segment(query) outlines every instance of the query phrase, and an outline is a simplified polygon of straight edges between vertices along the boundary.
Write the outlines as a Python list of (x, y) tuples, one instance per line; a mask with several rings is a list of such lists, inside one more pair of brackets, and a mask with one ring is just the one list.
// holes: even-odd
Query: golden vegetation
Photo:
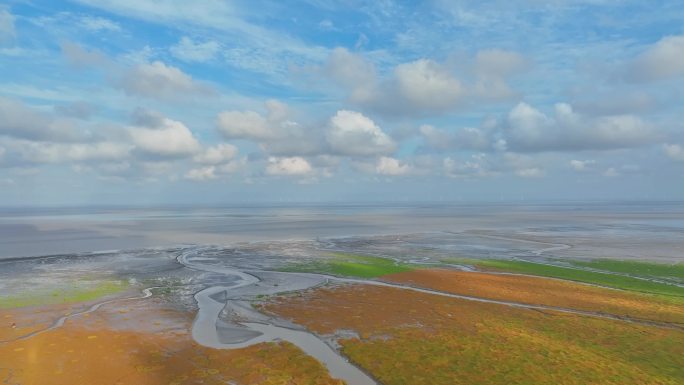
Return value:
[[(325, 367), (290, 343), (266, 343), (239, 350), (216, 350), (195, 345), (188, 333), (192, 315), (158, 307), (146, 301), (146, 306), (103, 309), (89, 316), (83, 316), (67, 322), (64, 327), (37, 335), (29, 339), (0, 345), (0, 378), (8, 383), (28, 385), (117, 384), (175, 385), (186, 384), (224, 384), (232, 382), (239, 384), (303, 384), (318, 385), (343, 383), (330, 378)], [(14, 318), (10, 311), (4, 311), (2, 328), (12, 327), (5, 321)]]
[(515, 275), (501, 275), (437, 269), (424, 269), (384, 276), (383, 280), (434, 289), (463, 295), (533, 304), (537, 304), (601, 312), (650, 320), (678, 323), (684, 325), (684, 306), (664, 300), (660, 297), (624, 291), (608, 289), (553, 279)]
[(301, 296), (283, 296), (262, 305), (264, 309), (304, 325), (321, 334), (329, 334), (341, 329), (354, 329), (361, 338), (341, 340), (343, 351), (356, 363), (370, 372), (385, 384), (555, 384), (678, 384), (684, 382), (684, 332), (601, 319), (551, 312), (541, 312), (443, 297), (391, 288), (356, 285), (349, 285), (331, 289), (318, 289)]

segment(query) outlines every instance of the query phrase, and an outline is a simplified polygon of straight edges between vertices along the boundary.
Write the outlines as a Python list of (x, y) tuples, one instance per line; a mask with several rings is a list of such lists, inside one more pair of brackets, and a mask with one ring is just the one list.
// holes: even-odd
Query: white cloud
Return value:
[(204, 167), (192, 169), (187, 172), (184, 177), (187, 179), (197, 181), (203, 181), (210, 180), (218, 178), (216, 174), (216, 166), (206, 166)]
[(611, 167), (607, 169), (606, 170), (603, 174), (604, 176), (609, 177), (615, 177), (620, 176), (620, 174), (615, 168)]
[(447, 68), (429, 59), (421, 59), (416, 61), (400, 65), (396, 67), (394, 72), (396, 79), (399, 92), (412, 105), (430, 110), (447, 110), (453, 108), (465, 94), (465, 90), (461, 82), (453, 76)]
[(328, 132), (326, 134), (326, 139), (332, 150), (337, 154), (353, 156), (369, 156), (386, 155), (391, 153), (396, 149), (396, 145), (393, 140), (378, 127), (373, 121), (362, 114), (357, 112), (345, 110), (340, 110), (330, 120)]
[(188, 62), (207, 62), (214, 59), (220, 48), (220, 44), (215, 41), (195, 42), (190, 38), (184, 35), (176, 45), (169, 48), (172, 55), (181, 60)]
[(454, 178), (476, 178), (491, 177), (508, 174), (526, 178), (536, 178), (546, 176), (545, 164), (543, 160), (527, 155), (507, 152), (490, 154), (480, 153), (474, 154), (464, 159), (459, 159), (455, 155), (444, 158), (442, 162), (442, 168), (445, 175)]
[(238, 152), (238, 148), (233, 145), (225, 143), (220, 143), (218, 145), (206, 148), (203, 152), (198, 154), (193, 158), (194, 162), (202, 164), (212, 165), (216, 165), (227, 162), (235, 158)]
[(439, 150), (462, 149), (467, 149), (481, 151), (491, 149), (493, 145), (488, 134), (484, 129), (469, 127), (462, 128), (457, 130), (449, 131), (437, 128), (430, 125), (422, 125), (419, 129), (421, 135), (425, 141), (431, 148)]
[(659, 137), (652, 126), (638, 117), (631, 115), (619, 115), (599, 117), (587, 117), (574, 112), (570, 105), (562, 103), (556, 104), (553, 117), (549, 116), (525, 103), (520, 103), (510, 111), (504, 133), (508, 148), (517, 151), (571, 151), (597, 149), (612, 149), (637, 147), (653, 143)]
[(220, 132), (228, 139), (247, 139), (259, 141), (273, 139), (277, 137), (275, 130), (273, 130), (268, 119), (256, 112), (252, 111), (224, 111), (219, 114), (217, 120), (217, 126)]
[(453, 63), (449, 62), (441, 63), (427, 58), (423, 58), (397, 65), (383, 77), (378, 75), (375, 66), (361, 54), (351, 52), (343, 48), (336, 48), (331, 53), (325, 66), (326, 75), (347, 91), (349, 100), (355, 104), (394, 116), (399, 115), (421, 115), (448, 112), (475, 102), (508, 98), (515, 95), (507, 83), (508, 78), (527, 68), (527, 62), (521, 55), (514, 52), (499, 50), (490, 50), (480, 51), (473, 60), (467, 60), (466, 71), (472, 76), (462, 79), (457, 77)]
[(160, 99), (173, 100), (183, 99), (189, 96), (206, 95), (210, 94), (214, 91), (206, 85), (198, 83), (189, 75), (177, 68), (172, 66), (168, 66), (160, 61), (140, 64), (135, 66), (125, 73), (121, 82), (121, 86), (128, 94)]
[(217, 171), (221, 174), (231, 174), (239, 171), (245, 169), (248, 163), (247, 161), (247, 157), (240, 157), (242, 158), (230, 160), (226, 163), (221, 164), (216, 166)]
[(131, 145), (126, 143), (114, 142), (74, 143), (56, 143), (44, 142), (18, 141), (13, 143), (14, 150), (21, 156), (22, 160), (31, 163), (50, 163), (108, 161), (118, 161), (127, 158), (131, 150)]
[(509, 76), (526, 70), (529, 64), (526, 58), (520, 54), (516, 52), (497, 49), (488, 49), (477, 52), (474, 61), (475, 71), (480, 74), (488, 77), (492, 76), (503, 77)]
[(208, 147), (202, 152), (194, 156), (193, 161), (203, 166), (197, 167), (190, 170), (185, 174), (184, 178), (196, 181), (205, 181), (219, 178), (228, 174), (232, 174), (244, 168), (248, 162), (246, 157), (236, 159), (238, 152), (238, 148), (233, 145), (225, 143), (221, 143), (214, 146)]
[(486, 155), (482, 154), (474, 154), (469, 159), (462, 161), (456, 159), (452, 157), (447, 157), (442, 160), (442, 167), (443, 171), (446, 176), (454, 178), (463, 178), (484, 177), (494, 175), (495, 173), (491, 171)]
[(535, 178), (545, 176), (545, 171), (542, 165), (542, 161), (536, 157), (533, 157), (528, 155), (512, 153), (504, 153), (499, 162), (500, 164), (496, 167), (502, 171), (511, 171), (518, 176), (528, 178)]
[(433, 126), (429, 125), (422, 125), (419, 129), (420, 134), (422, 135), (428, 145), (435, 149), (442, 150), (453, 148), (455, 145), (455, 139), (452, 133), (445, 130), (439, 129)]
[(256, 141), (267, 141), (277, 139), (283, 139), (292, 135), (298, 124), (290, 119), (290, 112), (287, 105), (277, 100), (268, 100), (265, 104), (267, 112), (266, 116), (254, 111), (226, 111), (219, 113), (217, 121), (217, 127), (224, 136), (229, 139), (246, 139)]
[(327, 19), (323, 19), (325, 20), (321, 20), (318, 25), (320, 29), (328, 31), (334, 30), (335, 28), (333, 22)]
[(377, 174), (394, 176), (407, 174), (411, 171), (411, 167), (397, 159), (383, 156), (378, 159), (375, 169), (375, 171)]
[[(325, 48), (310, 44), (292, 36), (282, 29), (273, 29), (248, 21), (247, 10), (235, 3), (215, 0), (204, 2), (200, 8), (192, 2), (176, 0), (159, 1), (155, 0), (76, 0), (80, 3), (111, 13), (166, 26), (174, 30), (179, 29), (191, 34), (201, 31), (224, 41), (230, 41), (232, 48), (225, 52), (225, 58), (231, 65), (244, 69), (255, 70), (272, 76), (276, 76), (287, 73), (289, 60), (281, 60), (286, 58), (298, 63), (307, 62), (317, 62), (323, 59), (327, 51)], [(269, 7), (248, 7), (260, 12)], [(261, 14), (256, 19), (264, 19)]]
[(263, 150), (272, 155), (284, 156), (322, 153), (324, 145), (320, 130), (299, 123), (291, 119), (291, 113), (287, 105), (275, 100), (268, 100), (265, 105), (267, 111), (266, 116), (254, 111), (224, 111), (219, 114), (217, 120), (217, 127), (226, 139), (246, 139), (259, 143)]
[(530, 178), (534, 178), (541, 177), (545, 175), (545, 173), (541, 168), (533, 167), (531, 168), (525, 168), (517, 170), (515, 170), (515, 174), (521, 177)]
[[(644, 90), (636, 91), (629, 91), (621, 88), (618, 88), (607, 91), (598, 91), (594, 89), (583, 90), (577, 94), (581, 96), (572, 104), (579, 112), (597, 116), (604, 115), (609, 115), (632, 114), (647, 112), (659, 107), (662, 102), (650, 92)], [(587, 95), (592, 95), (588, 98), (587, 99)]]
[(593, 160), (571, 160), (569, 163), (570, 167), (574, 169), (576, 171), (584, 171), (588, 169), (597, 163)]
[(77, 43), (66, 41), (61, 44), (61, 50), (68, 62), (70, 64), (76, 67), (99, 67), (108, 63), (109, 63), (109, 59), (101, 52), (95, 49), (87, 49)]
[(644, 81), (650, 81), (666, 79), (675, 77), (684, 76), (684, 35), (664, 37), (633, 61), (629, 66), (627, 75), (629, 79), (637, 82)]
[(666, 155), (671, 159), (677, 161), (684, 161), (684, 147), (680, 145), (676, 144), (664, 144), (663, 149)]
[(0, 135), (31, 140), (45, 140), (71, 142), (84, 140), (88, 138), (88, 133), (81, 130), (71, 120), (58, 118), (17, 100), (6, 98), (0, 96)]
[(8, 43), (14, 40), (16, 36), (16, 32), (14, 22), (14, 16), (6, 9), (0, 8), (0, 44), (4, 43)]
[(497, 49), (481, 50), (476, 54), (473, 65), (476, 76), (475, 84), (472, 87), (471, 93), (476, 96), (483, 99), (504, 99), (512, 97), (516, 94), (510, 87), (507, 82), (508, 78), (525, 70), (528, 68), (528, 62), (523, 56), (515, 52)]
[(301, 157), (268, 157), (268, 164), (266, 168), (266, 173), (270, 175), (277, 175), (300, 176), (312, 174), (313, 169), (310, 163), (305, 159)]
[(86, 29), (93, 32), (98, 32), (102, 31), (107, 32), (117, 32), (121, 31), (121, 27), (116, 23), (111, 20), (105, 18), (92, 16), (85, 16), (80, 19), (81, 25)]
[(163, 158), (174, 158), (191, 156), (196, 154), (201, 150), (201, 146), (190, 130), (181, 122), (162, 117), (158, 125), (146, 127), (130, 127), (129, 132), (132, 140), (136, 147), (136, 151), (140, 152), (144, 155)]
[(377, 76), (375, 68), (373, 64), (366, 60), (361, 55), (350, 52), (345, 48), (338, 47), (333, 49), (329, 56), (325, 66), (325, 72), (331, 79), (344, 88), (350, 89), (350, 99), (355, 102), (364, 102), (372, 99), (377, 80)]

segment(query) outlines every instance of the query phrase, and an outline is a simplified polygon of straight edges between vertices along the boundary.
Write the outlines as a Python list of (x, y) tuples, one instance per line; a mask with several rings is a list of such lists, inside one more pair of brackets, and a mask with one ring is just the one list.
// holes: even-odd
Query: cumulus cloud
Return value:
[(216, 145), (208, 147), (193, 157), (193, 161), (201, 166), (190, 169), (184, 176), (187, 179), (197, 181), (206, 181), (220, 178), (229, 174), (232, 174), (245, 167), (247, 163), (247, 157), (236, 159), (238, 152), (238, 148), (233, 145), (225, 143), (220, 143)]
[(55, 112), (61, 115), (81, 119), (87, 119), (93, 115), (97, 111), (97, 107), (90, 103), (83, 101), (77, 101), (75, 102), (69, 103), (55, 106), (54, 109)]
[(352, 156), (371, 156), (386, 155), (392, 153), (396, 148), (396, 143), (385, 133), (372, 120), (360, 113), (346, 110), (340, 110), (330, 119), (329, 128), (326, 134), (326, 139), (332, 150), (336, 154)]
[(680, 145), (676, 144), (664, 144), (663, 146), (663, 150), (666, 155), (671, 159), (677, 161), (684, 161), (684, 147)]
[(219, 130), (226, 138), (233, 139), (246, 139), (256, 141), (266, 141), (276, 139), (282, 139), (292, 134), (292, 129), (299, 124), (290, 119), (291, 114), (287, 105), (277, 100), (269, 100), (265, 102), (267, 113), (264, 115), (254, 111), (226, 111), (219, 113), (217, 120), (217, 126)]
[(476, 79), (471, 91), (472, 94), (482, 99), (504, 99), (512, 97), (516, 94), (510, 87), (507, 81), (510, 77), (526, 70), (529, 66), (528, 60), (518, 53), (499, 49), (480, 50), (476, 55), (474, 59), (474, 71), (476, 75)]
[(439, 62), (425, 58), (399, 64), (384, 76), (379, 76), (374, 65), (360, 54), (351, 52), (343, 48), (336, 48), (330, 55), (324, 69), (327, 76), (347, 91), (349, 100), (357, 105), (379, 112), (394, 115), (421, 115), (446, 112), (462, 107), (477, 100), (484, 101), (508, 98), (515, 95), (506, 82), (509, 78), (527, 68), (527, 61), (520, 55), (514, 52), (499, 50), (490, 50), (480, 51), (473, 60), (467, 60), (460, 72), (471, 73), (471, 77), (461, 78), (456, 76), (456, 67), (450, 62)]
[(280, 136), (277, 130), (269, 119), (254, 111), (225, 111), (218, 114), (217, 125), (218, 129), (226, 138), (233, 139), (246, 139), (258, 141), (275, 139)]
[(525, 103), (520, 103), (509, 112), (504, 132), (508, 149), (519, 151), (576, 151), (580, 150), (629, 148), (641, 146), (653, 143), (658, 136), (653, 127), (638, 117), (631, 115), (620, 115), (596, 117), (587, 117), (573, 111), (570, 105), (562, 103), (556, 104), (553, 116), (549, 116)]
[(399, 94), (403, 96), (409, 104), (421, 109), (432, 110), (448, 110), (458, 103), (465, 94), (465, 89), (461, 82), (444, 66), (428, 59), (421, 59), (416, 61), (399, 65), (395, 69), (394, 73)]
[(271, 100), (266, 103), (267, 114), (263, 114), (253, 111), (225, 111), (218, 114), (217, 127), (226, 139), (244, 139), (257, 142), (266, 153), (276, 156), (292, 156), (329, 154), (367, 157), (391, 154), (395, 149), (397, 143), (369, 118), (359, 112), (344, 110), (340, 110), (323, 125), (303, 124), (293, 120), (289, 108), (281, 102)]
[(387, 157), (384, 156), (379, 158), (375, 167), (376, 174), (393, 176), (404, 175), (411, 171), (411, 167), (407, 164), (406, 164), (395, 158)]
[(482, 76), (492, 76), (505, 77), (525, 71), (529, 66), (528, 60), (523, 56), (516, 52), (499, 49), (487, 49), (476, 52), (474, 61), (475, 71)]
[(26, 104), (20, 101), (8, 98), (0, 97), (0, 136), (3, 135), (23, 139), (34, 140), (47, 140), (65, 142), (78, 141), (86, 139), (88, 134), (78, 129), (72, 121), (54, 116)]
[(266, 173), (270, 175), (302, 176), (308, 175), (312, 173), (313, 169), (310, 163), (302, 157), (269, 157), (266, 169)]
[(184, 178), (195, 181), (207, 181), (222, 178), (230, 174), (233, 174), (240, 170), (244, 169), (247, 165), (247, 158), (245, 157), (238, 159), (232, 159), (219, 164), (210, 164), (190, 169), (185, 173)]
[(516, 176), (527, 178), (535, 178), (545, 176), (545, 171), (541, 164), (541, 160), (537, 158), (528, 155), (512, 153), (504, 153), (499, 162), (500, 164), (496, 167), (501, 171), (512, 171)]
[(161, 117), (156, 121), (150, 121), (148, 126), (129, 127), (129, 133), (135, 147), (135, 151), (145, 156), (156, 158), (177, 158), (188, 157), (196, 154), (201, 150), (201, 146), (193, 134), (183, 123), (165, 117)]
[(372, 90), (377, 80), (377, 74), (374, 65), (358, 54), (350, 52), (346, 48), (336, 47), (331, 53), (324, 68), (325, 73), (340, 86), (351, 89), (350, 99), (354, 101), (362, 101), (371, 97)]
[(591, 168), (596, 162), (593, 160), (571, 160), (569, 163), (570, 167), (576, 171), (585, 171)]
[[(643, 91), (627, 91), (623, 89), (612, 89), (608, 92), (599, 92), (592, 90), (581, 93), (581, 97), (571, 104), (578, 112), (596, 116), (607, 115), (613, 115), (643, 113), (654, 109), (663, 104), (663, 102), (650, 93)], [(587, 94), (593, 95), (587, 99)]]
[(77, 43), (67, 41), (62, 43), (61, 46), (62, 53), (67, 60), (68, 63), (73, 66), (78, 68), (93, 67), (98, 67), (108, 63), (109, 59), (100, 51), (93, 49), (88, 49)]
[(473, 154), (465, 158), (459, 159), (457, 155), (447, 157), (442, 160), (442, 169), (445, 176), (456, 178), (465, 178), (470, 179), (475, 178), (492, 177), (506, 174), (513, 175), (524, 178), (538, 178), (546, 175), (545, 161), (537, 157), (527, 155), (508, 152), (492, 153), (494, 154), (479, 153)]
[(210, 95), (213, 91), (209, 86), (199, 83), (190, 76), (174, 66), (168, 66), (162, 62), (158, 61), (153, 61), (155, 62), (138, 64), (126, 72), (121, 80), (120, 85), (127, 94), (166, 100), (176, 100), (185, 98), (189, 96)]
[(14, 16), (6, 9), (0, 8), (0, 44), (6, 43), (10, 42), (14, 40), (16, 36), (14, 21)]
[(517, 170), (515, 170), (515, 174), (518, 176), (528, 178), (534, 178), (541, 177), (545, 175), (545, 172), (540, 168), (536, 167), (532, 167), (530, 168), (525, 168)]
[(127, 158), (131, 149), (131, 145), (121, 142), (68, 143), (38, 142), (19, 140), (21, 141), (10, 142), (12, 149), (20, 156), (21, 162), (25, 162), (33, 164), (48, 163), (83, 162), (94, 162), (117, 161)]
[(178, 43), (170, 48), (170, 51), (173, 56), (181, 60), (188, 62), (207, 62), (214, 59), (220, 48), (219, 43), (215, 41), (197, 42), (184, 35)]
[(612, 167), (610, 167), (604, 171), (603, 175), (607, 177), (616, 177), (621, 175), (616, 168)]
[(520, 103), (511, 109), (504, 119), (498, 120), (488, 118), (477, 128), (469, 127), (447, 130), (441, 129), (428, 125), (421, 126), (419, 131), (427, 147), (440, 151), (461, 149), (466, 150), (492, 152), (500, 151), (525, 152), (605, 150), (632, 148), (653, 144), (662, 139), (662, 134), (657, 131), (654, 126), (634, 115), (628, 114), (596, 116), (575, 112), (569, 104), (561, 103), (555, 104), (552, 115), (545, 113), (526, 103)]
[(226, 139), (245, 139), (259, 143), (263, 150), (273, 155), (283, 156), (296, 155), (308, 155), (321, 153), (324, 149), (323, 139), (319, 130), (309, 124), (303, 124), (295, 121), (290, 110), (287, 105), (276, 100), (269, 100), (265, 103), (266, 115), (253, 111), (225, 111), (220, 113), (217, 118), (217, 129)]
[(482, 128), (467, 127), (460, 129), (449, 131), (429, 125), (422, 125), (418, 130), (428, 146), (438, 150), (464, 149), (480, 151), (484, 151), (492, 148), (493, 144), (488, 131)]
[(247, 157), (242, 157), (240, 158), (236, 158), (222, 164), (215, 166), (217, 171), (221, 174), (232, 174), (244, 169), (245, 169), (248, 164), (248, 160)]
[(235, 158), (238, 152), (237, 147), (233, 145), (225, 143), (220, 143), (220, 144), (206, 148), (204, 151), (196, 155), (193, 159), (196, 163), (211, 165), (216, 165), (227, 162)]
[(187, 179), (197, 181), (205, 181), (215, 179), (219, 177), (216, 173), (216, 166), (204, 166), (206, 167), (195, 168), (190, 170), (183, 176)]
[(627, 75), (628, 79), (636, 82), (653, 81), (684, 76), (684, 35), (677, 35), (664, 37), (639, 56), (628, 66)]
[(486, 155), (484, 154), (473, 154), (470, 158), (463, 160), (456, 159), (455, 157), (447, 157), (442, 160), (442, 168), (445, 175), (452, 178), (473, 178), (490, 176), (496, 174), (492, 170)]

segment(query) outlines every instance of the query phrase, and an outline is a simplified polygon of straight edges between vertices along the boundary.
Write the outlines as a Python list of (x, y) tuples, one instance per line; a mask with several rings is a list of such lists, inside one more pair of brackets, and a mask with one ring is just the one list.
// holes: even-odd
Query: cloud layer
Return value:
[(284, 5), (269, 1), (256, 8), (245, 2), (207, 1), (200, 6), (181, 1), (83, 0), (64, 2), (59, 0), (44, 8), (22, 3), (0, 6), (0, 179), (0, 197), (20, 202), (28, 191), (56, 190), (55, 197), (69, 199), (67, 183), (98, 196), (134, 197), (166, 191), (170, 200), (181, 201), (184, 190), (211, 191), (216, 201), (233, 197), (277, 200), (284, 191), (304, 191), (330, 199), (390, 195), (397, 199), (460, 199), (460, 194), (499, 199), (501, 194), (517, 199), (532, 188), (540, 195), (610, 197), (609, 190), (620, 196), (669, 198), (684, 190), (681, 176), (684, 171), (684, 36), (681, 29), (684, 5), (670, 0), (657, 7), (648, 4), (598, 1), (556, 2), (543, 7), (527, 2), (428, 2), (419, 6), (405, 2), (308, 2)]

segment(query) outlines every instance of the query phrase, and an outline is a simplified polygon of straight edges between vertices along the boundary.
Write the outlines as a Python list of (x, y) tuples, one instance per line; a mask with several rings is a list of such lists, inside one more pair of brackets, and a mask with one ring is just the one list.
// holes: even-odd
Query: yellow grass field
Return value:
[[(194, 343), (188, 333), (192, 315), (163, 307), (149, 302), (116, 306), (112, 305), (97, 312), (68, 321), (64, 327), (40, 334), (27, 340), (0, 344), (0, 378), (9, 384), (38, 385), (108, 384), (115, 385), (143, 384), (148, 385), (216, 384), (234, 383), (239, 384), (304, 384), (315, 385), (342, 384), (330, 378), (326, 370), (320, 363), (289, 343), (266, 343), (239, 350), (218, 350), (201, 347)], [(49, 317), (44, 314), (36, 325), (26, 313), (15, 310), (0, 311), (3, 339), (17, 333), (17, 329), (31, 330), (43, 326)], [(53, 307), (52, 316), (62, 313)]]
[(661, 297), (619, 290), (603, 288), (561, 280), (515, 275), (503, 275), (467, 272), (441, 269), (421, 269), (413, 271), (383, 276), (383, 280), (470, 296), (532, 304), (537, 304), (600, 312), (656, 321), (676, 323), (684, 326), (684, 304), (669, 301)]
[(303, 325), (320, 334), (331, 334), (336, 330), (345, 329), (357, 331), (360, 337), (340, 341), (344, 352), (354, 362), (371, 373), (383, 383), (388, 385), (411, 384), (437, 385), (442, 384), (616, 384), (680, 384), (684, 382), (684, 331), (638, 325), (625, 322), (550, 312), (542, 312), (443, 297), (391, 288), (360, 285), (347, 285), (338, 287), (313, 290), (302, 296), (283, 296), (262, 304), (263, 309)]

